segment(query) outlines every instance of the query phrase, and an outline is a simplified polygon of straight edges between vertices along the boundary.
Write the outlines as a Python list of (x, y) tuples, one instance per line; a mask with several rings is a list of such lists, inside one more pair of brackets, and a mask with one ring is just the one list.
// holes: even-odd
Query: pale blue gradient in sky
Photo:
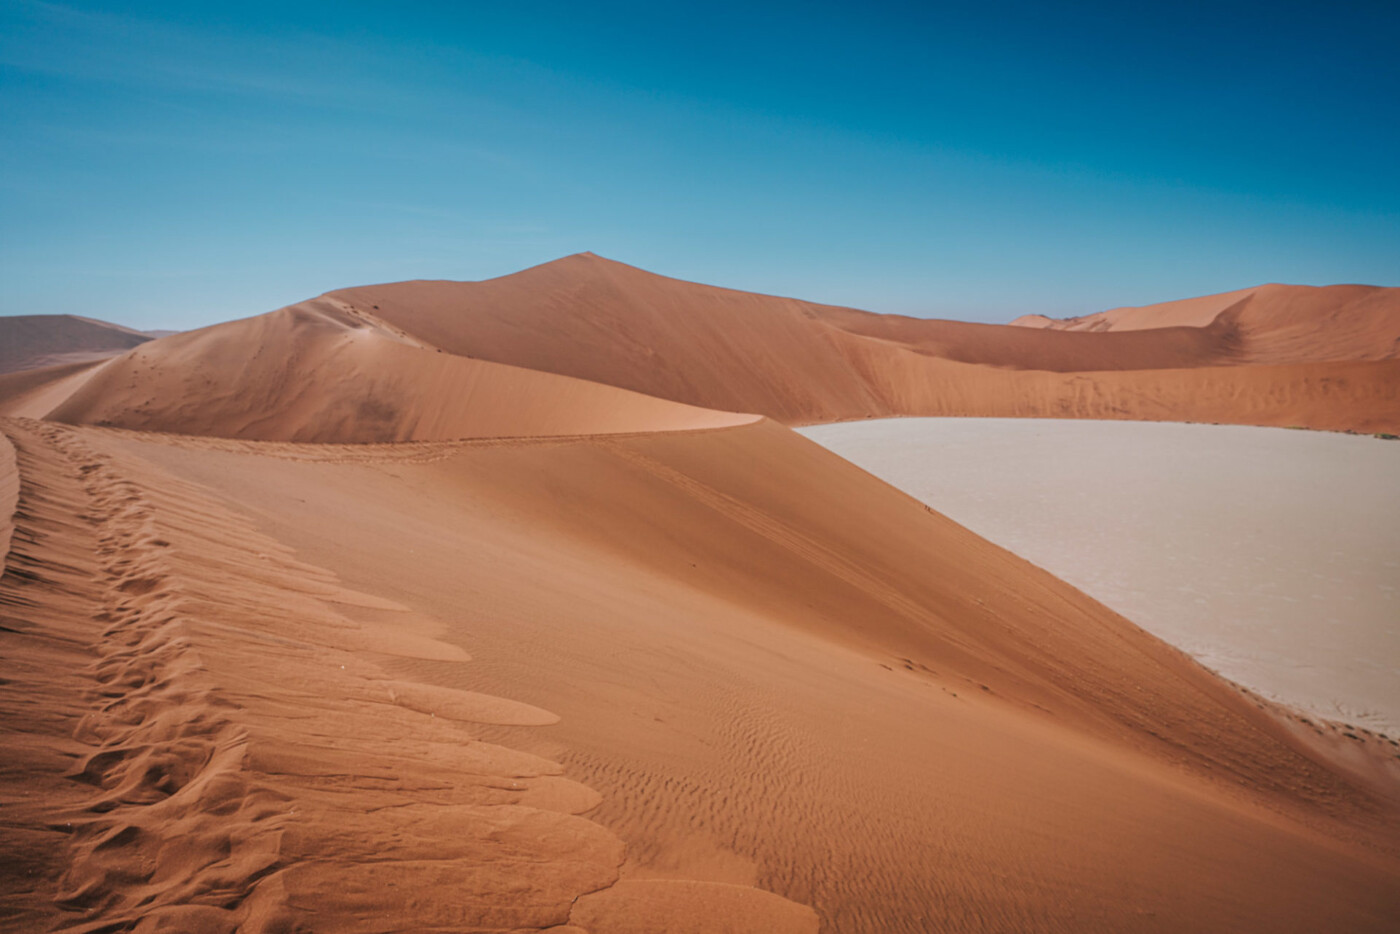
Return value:
[(904, 314), (1004, 321), (1026, 311), (1065, 315), (1238, 288), (1263, 282), (1400, 284), (1400, 4), (1047, 4), (686, 4), (52, 3), (0, 0), (0, 314), (77, 313), (147, 328), (186, 328), (265, 311), (340, 286), (413, 278), (485, 279), (584, 249), (676, 277)]

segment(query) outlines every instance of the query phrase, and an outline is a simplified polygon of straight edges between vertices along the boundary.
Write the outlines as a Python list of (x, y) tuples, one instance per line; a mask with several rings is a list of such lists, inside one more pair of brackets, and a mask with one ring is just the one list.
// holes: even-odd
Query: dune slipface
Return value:
[[(65, 869), (51, 884), (61, 910), (108, 920), (200, 911), (214, 929), (380, 930), (389, 916), (405, 927), (530, 928), (569, 922), (585, 930), (814, 930), (1027, 930), (1086, 929), (1385, 930), (1399, 905), (1394, 745), (1375, 735), (1356, 740), (1271, 709), (1067, 586), (770, 422), (724, 429), (577, 439), (345, 447), (265, 444), (7, 423), (20, 455), (21, 508), (50, 532), (10, 584), (60, 619), (101, 619), (68, 637), (94, 658), (87, 694), (74, 686), (70, 762), (49, 780), (78, 790), (59, 822), (73, 820)], [(101, 586), (89, 611), (45, 591), (82, 566), (85, 535)], [(39, 508), (71, 496), (98, 518), (65, 531)], [(24, 609), (7, 640), (30, 639), (39, 618)], [(391, 653), (395, 631), (411, 636), (406, 652)]]
[(1354, 428), (1394, 416), (1393, 354), (1253, 363), (1249, 328), (1200, 311), (1166, 328), (1081, 333), (897, 319), (676, 282), (584, 254), (488, 283), (407, 283), (341, 291), (261, 316), (145, 343), (109, 360), (0, 377), (0, 613), (0, 731), (0, 924), (11, 930), (255, 932), (309, 931), (1387, 931), (1400, 910), (1400, 740), (1307, 719), (1228, 683), (1086, 596), (793, 433), (782, 424), (926, 408), (1109, 417), (1300, 419)]
[[(418, 281), (341, 290), (264, 316), (158, 340), (100, 365), (0, 377), (0, 413), (68, 422), (268, 440), (383, 441), (608, 431), (625, 422), (657, 429), (679, 417), (680, 409), (638, 421), (630, 409), (655, 404), (606, 393), (600, 384), (704, 409), (762, 414), (792, 425), (898, 415), (1102, 418), (1220, 422), (1373, 432), (1400, 432), (1400, 288), (1272, 286), (1058, 322), (1032, 315), (1008, 326), (906, 318), (681, 282), (585, 253), (484, 282)], [(542, 392), (520, 369), (574, 378), (570, 393)]]
[(0, 374), (30, 369), (85, 362), (115, 355), (152, 339), (150, 335), (111, 323), (73, 315), (20, 315), (0, 317)]
[(686, 403), (725, 410), (757, 412), (791, 424), (896, 415), (1040, 416), (1214, 421), (1372, 431), (1400, 428), (1400, 289), (1346, 285), (1322, 289), (1274, 285), (1149, 308), (1124, 310), (1041, 329), (907, 318), (723, 289), (661, 277), (587, 253), (484, 282), (409, 282), (332, 292), (444, 350), (610, 384)]

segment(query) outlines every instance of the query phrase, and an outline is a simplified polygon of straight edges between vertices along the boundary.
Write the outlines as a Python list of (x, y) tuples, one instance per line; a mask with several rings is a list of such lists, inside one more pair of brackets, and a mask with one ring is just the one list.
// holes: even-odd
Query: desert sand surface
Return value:
[(74, 315), (0, 315), (0, 374), (100, 359), (118, 354), (152, 339), (151, 335), (112, 323)]
[[(0, 414), (44, 417), (64, 422), (264, 440), (335, 441), (435, 440), (498, 434), (509, 418), (490, 419), (511, 380), (488, 363), (545, 373), (601, 385), (705, 409), (763, 415), (791, 425), (901, 415), (1083, 418), (1214, 422), (1400, 433), (1400, 288), (1271, 286), (1186, 302), (1192, 314), (1156, 314), (1153, 327), (1078, 329), (992, 325), (885, 315), (674, 280), (586, 252), (482, 282), (416, 281), (339, 290), (268, 314), (152, 341), (111, 360), (100, 374), (76, 387), (40, 386), (27, 374), (24, 400), (0, 377)], [(474, 397), (467, 417), (440, 401), (463, 392)], [(575, 410), (598, 418), (602, 409), (589, 403)], [(539, 431), (566, 431), (560, 419)], [(73, 374), (54, 368), (53, 383)]]
[(1389, 931), (1400, 912), (1400, 738), (1299, 713), (1231, 683), (1102, 603), (799, 435), (784, 424), (926, 410), (1169, 418), (1206, 411), (1234, 421), (1387, 425), (1398, 410), (1391, 356), (1242, 364), (1220, 326), (1101, 333), (918, 322), (679, 282), (585, 254), (485, 283), (404, 283), (335, 292), (266, 314), (145, 342), (114, 357), (0, 376), (0, 746), (0, 930), (85, 932), (400, 932)]
[(1076, 332), (1119, 333), (1181, 327), (1191, 331), (1220, 333), (1236, 345), (1239, 360), (1258, 363), (1346, 360), (1394, 359), (1400, 351), (1400, 319), (1396, 312), (1396, 289), (1361, 285), (1304, 287), (1276, 284), (1154, 305), (1118, 308), (1076, 318), (1054, 319), (1034, 314), (1013, 320), (1012, 325)]
[(805, 428), (802, 433), (967, 527), (1066, 580), (1224, 675), (1263, 694), (1321, 715), (1395, 733), (1400, 722), (1400, 444), (1367, 437), (1261, 428), (1151, 423), (989, 419), (895, 419)]
[(1400, 906), (1400, 765), (1392, 741), (1294, 717), (1234, 687), (1088, 597), (773, 422), (596, 437), (340, 446), (245, 442), (79, 428), (13, 418), (2, 423), (16, 461), (5, 477), (18, 504), (4, 581), (6, 682), (0, 689), (10, 759), (4, 773), (7, 926), (17, 930), (504, 930), (679, 931), (1387, 930)]

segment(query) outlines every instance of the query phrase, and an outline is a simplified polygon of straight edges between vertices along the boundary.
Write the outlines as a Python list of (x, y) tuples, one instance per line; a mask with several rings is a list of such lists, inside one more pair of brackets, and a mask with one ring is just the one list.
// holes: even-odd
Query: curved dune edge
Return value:
[(457, 626), (458, 638), (492, 661), (491, 690), (567, 714), (538, 747), (604, 795), (592, 817), (629, 842), (626, 881), (674, 878), (759, 884), (817, 910), (830, 928), (843, 931), (1134, 930), (1150, 912), (1162, 930), (1389, 930), (1396, 906), (1396, 748), (1380, 737), (1329, 735), (1327, 724), (1291, 720), (1063, 584), (770, 421), (731, 429), (528, 442), (421, 443), (410, 457), (390, 446), (328, 446), (302, 452), (274, 444), (81, 431), (253, 509), (269, 533), (370, 591)]
[(479, 282), (415, 281), (343, 289), (327, 294), (447, 352), (556, 373), (712, 409), (756, 412), (791, 425), (897, 415), (998, 415), (1226, 422), (1364, 431), (1400, 429), (1400, 289), (1361, 286), (1309, 287), (1267, 286), (1140, 310), (1131, 328), (1085, 327), (1015, 327), (886, 315), (675, 280), (589, 254), (578, 254), (503, 277)]
[(0, 375), (29, 369), (82, 362), (112, 356), (152, 339), (152, 335), (133, 330), (117, 324), (74, 315), (59, 314), (55, 315), (17, 315), (0, 317)]
[[(18, 486), (15, 541), (0, 589), (7, 620), (0, 637), (10, 668), (0, 690), (0, 721), (26, 739), (6, 745), (15, 755), (0, 775), (3, 798), (25, 802), (0, 827), (0, 851), (29, 867), (27, 887), (6, 890), (0, 909), (26, 929), (216, 932), (382, 931), (385, 917), (402, 929), (532, 930), (565, 924), (578, 897), (616, 883), (625, 845), (611, 832), (579, 815), (598, 805), (598, 794), (566, 777), (554, 761), (475, 739), (464, 722), (542, 726), (558, 719), (545, 710), (490, 695), (385, 677), (357, 635), (377, 627), (384, 643), (393, 623), (355, 621), (334, 609), (339, 604), (413, 616), (373, 596), (346, 591), (329, 572), (306, 564), (200, 489), (128, 455), (102, 450), (93, 437), (48, 423), (0, 422), (16, 452), (15, 467), (0, 471), (0, 491)], [(431, 621), (417, 619), (411, 653), (429, 657)], [(664, 920), (668, 903), (643, 898), (634, 909)]]
[(15, 387), (5, 411), (68, 423), (253, 440), (325, 443), (361, 443), (566, 435), (717, 427), (752, 419), (748, 416), (696, 407), (572, 378), (445, 353), (340, 300), (324, 297), (260, 316), (151, 341), (101, 365), (78, 383), (75, 375), (44, 386)]

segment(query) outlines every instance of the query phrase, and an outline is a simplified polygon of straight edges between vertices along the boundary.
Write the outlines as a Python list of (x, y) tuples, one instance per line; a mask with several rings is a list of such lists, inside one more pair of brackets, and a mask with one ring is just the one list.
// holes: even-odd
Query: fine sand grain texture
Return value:
[[(729, 428), (588, 438), (401, 445), (309, 446), (17, 426), (11, 432), (25, 458), (105, 452), (112, 470), (195, 500), (234, 503), (251, 526), (225, 518), (200, 524), (237, 528), (238, 558), (186, 536), (180, 550), (234, 588), (285, 594), (292, 552), (305, 595), (285, 610), (257, 609), (258, 631), (295, 641), (254, 666), (240, 656), (206, 690), (232, 693), (260, 754), (244, 755), (231, 801), (272, 786), (284, 837), (262, 843), (251, 868), (220, 870), (229, 911), (251, 931), (262, 912), (335, 931), (349, 917), (397, 917), (404, 929), (423, 929), (503, 902), (438, 904), (503, 871), (461, 840), (499, 839), (533, 869), (513, 890), (514, 927), (541, 927), (571, 891), (598, 888), (573, 902), (567, 918), (579, 930), (753, 930), (904, 931), (1386, 931), (1400, 907), (1396, 747), (1376, 735), (1350, 740), (1321, 723), (1305, 724), (1236, 689), (1082, 594), (776, 424), (763, 422)], [(477, 778), (540, 813), (502, 835), (473, 825), (475, 811), (427, 812), (408, 839), (387, 799), (436, 809), (458, 799), (463, 775), (548, 776), (556, 761), (564, 772), (544, 788)], [(365, 655), (358, 626), (430, 637), (471, 655), (469, 665), (428, 651)], [(133, 872), (125, 844), (96, 849), (112, 826), (102, 817), (75, 853), (101, 852), (113, 872)], [(444, 733), (450, 727), (491, 745), (487, 764), (466, 767)], [(383, 847), (393, 861), (450, 853), (447, 871), (380, 860)], [(499, 725), (460, 725), (448, 712), (476, 709)], [(220, 603), (200, 601), (198, 617), (234, 625)], [(451, 692), (433, 717), (420, 712), (434, 697), (429, 685)], [(172, 912), (192, 888), (160, 889)], [(315, 719), (284, 721), (316, 696)], [(363, 779), (319, 778), (349, 766)], [(479, 694), (514, 702), (503, 715)], [(329, 863), (311, 857), (323, 846), (339, 854)], [(357, 726), (372, 711), (385, 728)]]
[[(614, 885), (626, 850), (617, 835), (581, 816), (601, 800), (553, 760), (480, 739), (491, 727), (539, 727), (559, 720), (534, 704), (392, 674), (397, 664), (416, 659), (443, 674), (470, 662), (466, 651), (439, 638), (444, 626), (391, 601), (342, 587), (331, 572), (306, 564), (199, 488), (69, 429), (34, 422), (7, 422), (0, 463), (0, 492), (13, 517), (0, 598), (6, 612), (0, 639), (6, 666), (0, 697), (5, 755), (0, 774), (0, 923), (5, 930), (243, 932), (515, 931), (565, 925), (581, 897)], [(635, 889), (588, 904), (599, 930), (678, 929), (699, 903), (713, 918), (704, 931), (731, 929), (755, 896), (765, 930), (814, 932), (812, 910), (745, 886), (691, 880), (685, 898), (648, 899)]]
[(802, 433), (977, 532), (1072, 583), (1233, 680), (1314, 713), (1392, 732), (1400, 728), (1400, 443), (1327, 433), (1227, 426), (1004, 419), (896, 419), (805, 428)]

